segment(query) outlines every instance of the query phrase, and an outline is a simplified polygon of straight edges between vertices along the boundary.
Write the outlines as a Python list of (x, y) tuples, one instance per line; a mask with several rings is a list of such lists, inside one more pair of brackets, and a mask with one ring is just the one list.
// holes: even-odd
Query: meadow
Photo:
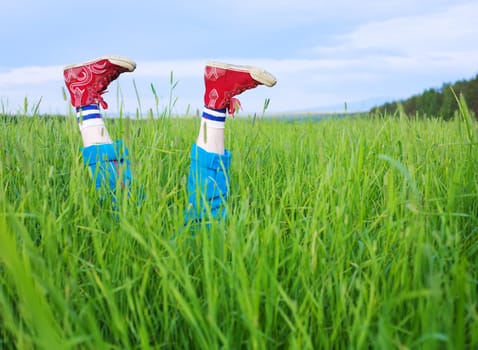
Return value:
[(412, 118), (401, 114), (296, 122), (265, 120), (259, 117), (227, 120), (226, 145), (233, 153), (227, 221), (197, 228), (195, 232), (183, 226), (190, 147), (196, 136), (199, 123), (197, 117), (106, 120), (111, 136), (123, 139), (130, 149), (134, 180), (131, 197), (119, 198), (117, 211), (96, 192), (80, 154), (81, 140), (74, 116), (1, 116), (0, 124), (0, 349), (478, 349), (478, 154), (475, 121), (462, 102), (461, 112), (448, 122), (433, 118)]

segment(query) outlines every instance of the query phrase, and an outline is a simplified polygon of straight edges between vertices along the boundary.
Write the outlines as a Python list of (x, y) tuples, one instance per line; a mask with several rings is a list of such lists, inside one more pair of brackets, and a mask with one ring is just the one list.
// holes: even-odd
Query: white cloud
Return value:
[(352, 55), (356, 53), (387, 53), (398, 56), (440, 56), (444, 54), (449, 55), (454, 52), (467, 51), (477, 52), (477, 46), (472, 44), (476, 39), (476, 33), (478, 33), (478, 21), (476, 21), (476, 13), (478, 13), (478, 3), (462, 4), (443, 11), (411, 16), (394, 18), (389, 20), (367, 23), (362, 25), (352, 32), (341, 35), (337, 38), (338, 44), (334, 46), (317, 46), (317, 53), (329, 56), (346, 55)]
[(59, 66), (34, 66), (30, 67), (15, 68), (4, 72), (0, 72), (0, 87), (6, 87), (14, 85), (35, 84), (43, 84), (47, 82), (56, 81), (62, 81), (62, 71), (63, 67)]
[[(324, 111), (348, 103), (350, 108), (369, 108), (361, 101), (382, 97), (404, 98), (412, 94), (421, 92), (425, 88), (438, 86), (447, 81), (471, 77), (475, 72), (471, 63), (478, 62), (478, 52), (471, 56), (467, 53), (456, 54), (452, 52), (439, 57), (413, 56), (370, 56), (366, 58), (286, 59), (282, 60), (260, 59), (245, 60), (233, 57), (221, 59), (226, 62), (250, 64), (265, 68), (277, 77), (278, 83), (274, 88), (259, 87), (253, 91), (247, 91), (240, 96), (246, 114), (261, 112), (265, 97), (271, 100), (269, 111), (275, 113), (291, 111)], [(119, 111), (118, 105), (122, 103), (125, 110), (133, 112), (138, 108), (137, 92), (144, 113), (149, 107), (155, 109), (155, 102), (151, 87), (152, 83), (160, 99), (161, 109), (168, 104), (170, 94), (178, 98), (175, 113), (182, 114), (189, 108), (190, 112), (202, 108), (203, 82), (202, 78), (205, 60), (182, 60), (180, 61), (155, 61), (139, 62), (135, 72), (122, 75), (119, 80), (111, 85), (105, 97), (110, 106), (108, 114), (113, 115)], [(0, 73), (0, 101), (8, 100), (10, 108), (14, 110), (23, 105), (23, 100), (25, 96), (34, 101), (42, 100), (40, 111), (47, 113), (64, 113), (67, 109), (61, 91), (63, 84), (62, 67), (56, 66), (26, 67)], [(177, 86), (171, 91), (170, 76), (171, 70)]]

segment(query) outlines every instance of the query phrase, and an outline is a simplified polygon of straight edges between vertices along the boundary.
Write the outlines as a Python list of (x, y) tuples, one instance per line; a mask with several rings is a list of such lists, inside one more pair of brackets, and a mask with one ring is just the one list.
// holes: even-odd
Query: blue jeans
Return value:
[[(187, 187), (188, 193), (188, 206), (185, 212), (186, 222), (196, 223), (207, 220), (226, 218), (226, 208), (225, 204), (229, 193), (229, 171), (232, 154), (227, 149), (224, 155), (210, 153), (193, 144), (191, 152), (191, 160)], [(120, 188), (130, 188), (132, 180), (128, 150), (121, 139), (111, 144), (94, 145), (83, 148), (82, 152), (85, 165), (89, 166), (97, 190), (105, 188), (109, 190), (113, 196), (113, 202), (115, 199), (115, 194), (120, 180)]]
[(232, 155), (227, 149), (223, 155), (208, 152), (194, 144), (191, 151), (191, 161), (188, 182), (188, 207), (186, 211), (186, 222), (199, 222), (212, 219), (223, 219), (226, 215), (226, 208), (225, 204), (229, 193), (229, 171)]
[(89, 166), (96, 189), (108, 189), (113, 195), (113, 200), (115, 197), (114, 195), (116, 192), (119, 179), (121, 188), (129, 188), (132, 181), (132, 177), (131, 173), (128, 148), (124, 145), (122, 140), (118, 140), (111, 144), (92, 145), (82, 149), (82, 152), (84, 163)]

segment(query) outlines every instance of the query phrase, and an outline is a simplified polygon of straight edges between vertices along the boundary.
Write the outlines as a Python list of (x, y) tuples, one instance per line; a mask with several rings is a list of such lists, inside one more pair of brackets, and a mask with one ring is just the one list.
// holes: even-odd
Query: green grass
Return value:
[[(194, 236), (183, 229), (183, 210), (187, 201), (186, 184), (191, 143), (195, 138), (199, 122), (191, 119), (106, 120), (111, 135), (124, 139), (131, 151), (135, 184), (131, 200), (121, 199), (118, 213), (112, 213), (109, 203), (100, 200), (80, 156), (81, 139), (74, 118), (10, 117), (0, 119), (0, 349), (333, 349), (478, 349), (478, 157), (474, 122), (465, 108), (453, 121), (411, 120), (403, 117), (357, 118), (298, 123), (257, 120), (227, 121), (227, 146), (233, 153), (228, 221), (201, 228)], [(135, 196), (142, 188), (146, 195), (139, 207)]]

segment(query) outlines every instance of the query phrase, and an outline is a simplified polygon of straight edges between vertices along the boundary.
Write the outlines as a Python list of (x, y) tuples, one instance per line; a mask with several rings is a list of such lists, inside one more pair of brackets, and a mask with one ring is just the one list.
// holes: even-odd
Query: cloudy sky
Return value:
[(135, 111), (138, 107), (137, 90), (143, 111), (155, 105), (151, 84), (156, 88), (161, 109), (169, 103), (171, 71), (176, 86), (172, 93), (177, 100), (174, 110), (178, 114), (202, 108), (203, 80), (203, 66), (209, 59), (239, 64), (258, 65), (274, 74), (279, 82), (272, 88), (260, 87), (242, 94), (243, 114), (261, 112), (264, 100), (270, 98), (269, 113), (312, 112), (341, 112), (346, 104), (351, 111), (365, 110), (384, 101), (404, 98), (432, 87), (440, 87), (443, 83), (472, 78), (478, 73), (478, 2), (474, 0), (355, 0), (296, 0), (166, 1), (140, 0), (131, 2), (111, 1), (16, 0), (10, 1), (2, 0), (0, 15), (0, 109), (12, 113), (22, 109), (25, 96), (31, 105), (40, 102), (40, 113), (66, 113), (69, 104), (63, 100), (63, 66), (110, 54), (127, 56), (135, 60), (138, 66), (135, 72), (122, 75), (117, 83), (113, 83), (105, 97), (110, 106), (107, 114), (116, 115), (120, 103), (126, 111)]

